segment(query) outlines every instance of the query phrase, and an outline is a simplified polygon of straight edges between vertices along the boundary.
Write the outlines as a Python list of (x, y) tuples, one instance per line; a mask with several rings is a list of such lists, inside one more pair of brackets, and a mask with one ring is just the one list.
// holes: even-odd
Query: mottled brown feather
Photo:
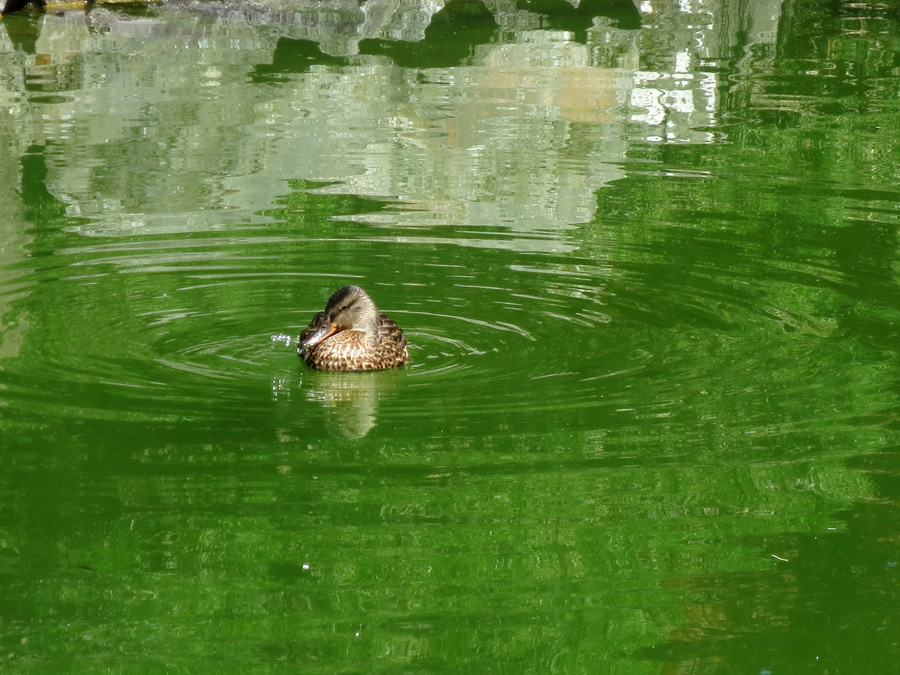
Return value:
[[(366, 292), (359, 287), (349, 286), (340, 288), (331, 297), (324, 311), (317, 313), (309, 325), (300, 335), (298, 353), (307, 365), (315, 369), (338, 371), (365, 371), (389, 369), (409, 363), (407, 344), (399, 325), (380, 312)], [(333, 331), (324, 338), (317, 336), (329, 331)]]

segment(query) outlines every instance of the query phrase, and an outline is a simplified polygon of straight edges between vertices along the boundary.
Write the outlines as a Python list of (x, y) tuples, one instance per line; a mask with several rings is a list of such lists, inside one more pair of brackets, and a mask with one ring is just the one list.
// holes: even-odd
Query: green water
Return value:
[[(361, 5), (179, 6), (14, 14), (0, 21), (0, 480), (0, 670), (15, 673), (890, 673), (900, 657), (900, 14), (884, 4), (802, 2), (487, 3), (409, 6), (372, 0)], [(406, 332), (413, 362), (405, 369), (360, 375), (311, 372), (296, 357), (296, 335), (343, 283), (361, 284)]]

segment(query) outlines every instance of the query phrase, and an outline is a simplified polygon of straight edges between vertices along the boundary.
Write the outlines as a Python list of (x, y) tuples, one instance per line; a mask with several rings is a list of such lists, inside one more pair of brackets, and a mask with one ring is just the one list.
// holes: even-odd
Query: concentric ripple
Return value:
[[(692, 250), (703, 257), (686, 261), (632, 244), (602, 240), (575, 253), (536, 254), (484, 249), (455, 258), (436, 248), (432, 231), (420, 247), (406, 230), (403, 238), (371, 237), (370, 225), (342, 222), (340, 232), (301, 238), (286, 235), (290, 224), (181, 235), (162, 234), (114, 238), (84, 236), (90, 228), (68, 231), (51, 253), (30, 259), (7, 323), (29, 324), (27, 350), (3, 361), (3, 400), (50, 415), (208, 420), (209, 424), (259, 425), (277, 419), (281, 433), (298, 424), (359, 438), (377, 425), (400, 428), (414, 419), (430, 423), (434, 434), (469, 423), (489, 428), (594, 428), (598, 417), (635, 420), (662, 419), (705, 392), (728, 390), (727, 373), (788, 371), (811, 350), (810, 341), (825, 339), (838, 328), (833, 303), (790, 303), (792, 292), (836, 276), (821, 274), (822, 258), (785, 270), (782, 263), (742, 255), (724, 235), (709, 236)], [(394, 372), (344, 375), (309, 371), (296, 356), (296, 337), (335, 288), (346, 282), (364, 285), (382, 309), (403, 327), (410, 346), (411, 364)], [(785, 340), (773, 350), (772, 339)]]

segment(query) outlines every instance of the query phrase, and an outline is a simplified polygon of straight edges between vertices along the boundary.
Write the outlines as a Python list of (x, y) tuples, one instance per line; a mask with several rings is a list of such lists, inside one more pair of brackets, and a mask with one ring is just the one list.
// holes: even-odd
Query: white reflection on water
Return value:
[[(86, 219), (82, 234), (113, 236), (209, 231), (270, 222), (263, 212), (289, 191), (286, 180), (331, 181), (322, 193), (389, 198), (401, 205), (392, 213), (348, 216), (360, 221), (428, 228), (450, 225), (469, 227), (473, 236), (442, 239), (441, 243), (537, 252), (572, 252), (565, 230), (595, 218), (598, 191), (625, 175), (621, 165), (633, 140), (704, 143), (712, 137), (696, 128), (714, 126), (716, 71), (703, 72), (725, 36), (708, 8), (641, 5), (643, 30), (624, 30), (598, 16), (580, 43), (567, 31), (542, 29), (538, 15), (512, 7), (491, 9), (504, 37), (473, 45), (469, 59), (453, 67), (403, 68), (384, 56), (360, 54), (360, 42), (367, 39), (420, 41), (443, 2), (414, 8), (373, 0), (360, 7), (297, 7), (292, 11), (236, 7), (227, 13), (166, 11), (142, 18), (101, 10), (43, 16), (36, 48), (42, 59), (20, 63), (30, 85), (66, 96), (20, 97), (25, 82), (7, 77), (0, 90), (19, 122), (16, 144), (55, 143), (57, 161), (50, 161), (48, 186), (72, 216)], [(254, 76), (261, 64), (270, 64), (286, 38), (317, 45), (323, 64), (284, 69), (270, 82)], [(743, 28), (758, 41), (768, 40), (781, 3), (763, 2)], [(673, 22), (694, 33), (694, 45), (675, 48), (669, 32)], [(485, 226), (507, 229), (511, 237), (478, 235)], [(149, 36), (153, 38), (154, 60), (142, 58)], [(11, 45), (5, 45), (14, 62), (24, 56)]]
[[(568, 251), (564, 230), (594, 217), (597, 189), (624, 175), (618, 165), (627, 147), (611, 110), (626, 100), (628, 69), (600, 67), (590, 48), (551, 31), (522, 32), (522, 43), (480, 45), (470, 64), (415, 73), (376, 56), (356, 56), (345, 66), (326, 66), (290, 74), (275, 86), (246, 80), (256, 65), (270, 61), (275, 42), (262, 38), (253, 24), (166, 12), (155, 17), (154, 66), (131, 56), (145, 48), (146, 30), (135, 31), (133, 22), (108, 17), (108, 32), (92, 33), (77, 15), (45, 16), (42, 27), (46, 53), (53, 55), (48, 75), (66, 70), (73, 78), (65, 99), (20, 110), (33, 124), (30, 134), (59, 143), (64, 160), (49, 163), (48, 187), (67, 206), (68, 216), (86, 219), (77, 231), (98, 236), (200, 232), (269, 221), (261, 212), (290, 190), (284, 181), (295, 178), (334, 182), (321, 193), (390, 197), (408, 208), (370, 219), (420, 227), (448, 225), (504, 228), (515, 236), (447, 239), (443, 243), (537, 251)], [(636, 46), (631, 31), (613, 31), (616, 50), (634, 53)], [(216, 86), (197, 92), (196, 82), (208, 82), (213, 73)]]

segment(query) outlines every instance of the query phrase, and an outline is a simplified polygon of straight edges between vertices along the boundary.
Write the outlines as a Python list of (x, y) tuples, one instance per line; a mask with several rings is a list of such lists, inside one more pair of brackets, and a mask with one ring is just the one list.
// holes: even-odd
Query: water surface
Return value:
[[(437, 4), (407, 7), (373, 1), (321, 9), (294, 2), (266, 10), (214, 5), (10, 14), (0, 24), (0, 177), (7, 188), (0, 246), (0, 591), (0, 651), (14, 672), (384, 672), (835, 673), (890, 672), (897, 662), (898, 400), (900, 165), (900, 26), (890, 9), (767, 1), (745, 11), (730, 3)], [(311, 372), (296, 358), (296, 336), (336, 287), (361, 284), (406, 331), (413, 363), (393, 372), (351, 374)]]

